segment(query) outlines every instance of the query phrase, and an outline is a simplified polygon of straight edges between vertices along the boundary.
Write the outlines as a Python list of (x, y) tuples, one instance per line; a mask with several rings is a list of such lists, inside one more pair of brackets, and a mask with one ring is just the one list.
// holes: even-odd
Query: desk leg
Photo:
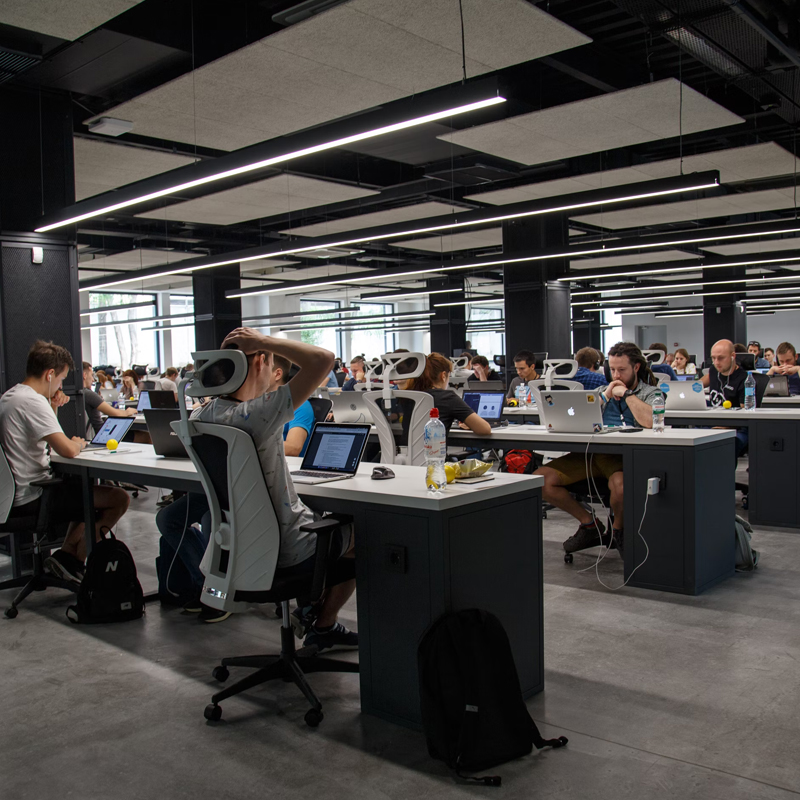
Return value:
[(81, 469), (80, 475), (84, 509), (85, 536), (87, 557), (92, 551), (94, 544), (94, 535), (96, 520), (94, 504), (94, 495), (93, 491), (94, 483), (93, 479), (90, 477), (87, 469)]

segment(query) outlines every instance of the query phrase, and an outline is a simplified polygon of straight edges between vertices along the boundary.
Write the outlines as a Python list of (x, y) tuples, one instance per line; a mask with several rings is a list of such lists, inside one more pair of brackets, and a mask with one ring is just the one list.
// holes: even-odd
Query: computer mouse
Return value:
[(371, 477), (374, 480), (385, 480), (395, 478), (395, 473), (390, 468), (383, 466), (374, 467)]

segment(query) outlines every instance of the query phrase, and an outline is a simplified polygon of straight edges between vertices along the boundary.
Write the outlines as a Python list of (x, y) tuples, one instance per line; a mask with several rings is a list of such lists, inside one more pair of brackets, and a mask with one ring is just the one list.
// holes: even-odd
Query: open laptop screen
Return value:
[(478, 392), (464, 391), (463, 399), (481, 418), (491, 421), (501, 420), (504, 398), (504, 392)]
[(108, 417), (102, 427), (91, 441), (91, 445), (106, 445), (109, 440), (114, 439), (118, 442), (122, 441), (124, 437), (128, 432), (134, 421), (132, 417), (123, 418), (115, 417), (116, 418)]
[(140, 392), (138, 404), (137, 409), (140, 412), (151, 409), (149, 390)]
[(354, 473), (357, 469), (370, 432), (370, 425), (352, 424), (317, 423), (313, 429), (308, 447), (302, 463), (302, 469), (333, 472), (349, 472)]

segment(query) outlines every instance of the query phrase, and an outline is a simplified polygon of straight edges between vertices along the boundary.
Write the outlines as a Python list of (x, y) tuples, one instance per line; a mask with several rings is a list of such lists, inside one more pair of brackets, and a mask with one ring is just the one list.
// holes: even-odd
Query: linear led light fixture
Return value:
[[(431, 311), (399, 312), (387, 314), (362, 316), (358, 319), (307, 321), (300, 330), (314, 330), (341, 325), (364, 324), (383, 322), (387, 324), (398, 323), (408, 320), (428, 319), (436, 314)], [(294, 324), (278, 322), (280, 323), (254, 326), (260, 328), (275, 328), (285, 324)]]
[(501, 295), (495, 297), (486, 299), (478, 299), (474, 300), (468, 299), (462, 301), (458, 301), (445, 303), (435, 303), (434, 308), (444, 307), (459, 306), (476, 305), (480, 304), (503, 303), (505, 298)]
[(175, 328), (194, 327), (195, 323), (191, 322), (192, 323), (182, 323), (174, 325), (158, 326), (154, 326), (150, 327), (142, 328), (142, 331), (149, 331), (153, 330), (160, 331), (166, 331), (171, 330)]
[(791, 309), (800, 307), (800, 303), (798, 302), (788, 304), (769, 304), (753, 306), (746, 306), (746, 311), (749, 315), (751, 312), (756, 312), (769, 309), (770, 310), (778, 310)]
[(741, 301), (745, 304), (778, 303), (782, 302), (791, 303), (800, 302), (800, 299), (796, 295), (792, 297), (783, 299), (779, 298), (764, 298), (744, 299)]
[(505, 102), (505, 98), (499, 95), (494, 95), (477, 101), (458, 106), (447, 108), (436, 112), (354, 134), (245, 164), (234, 168), (180, 183), (87, 212), (39, 227), (35, 231), (42, 233), (120, 210), (131, 206), (188, 190), (202, 185), (237, 176), (313, 154), (350, 145), (362, 141), (499, 104)]
[(190, 317), (194, 317), (193, 313), (188, 314), (171, 315), (122, 320), (114, 320), (106, 322), (101, 322), (91, 323), (81, 326), (81, 330), (89, 330), (100, 327), (114, 327), (131, 324), (163, 321)]
[(243, 316), (243, 321), (258, 321), (281, 318), (285, 319), (290, 318), (294, 319), (297, 318), (316, 316), (330, 316), (355, 313), (360, 310), (360, 306), (351, 306), (343, 309), (310, 311), (304, 311), (286, 312), (264, 315), (247, 315)]
[[(771, 292), (784, 292), (795, 287), (778, 287), (770, 289), (741, 289), (725, 291), (705, 292), (686, 292), (678, 294), (660, 295), (654, 295), (651, 297), (631, 298), (631, 303), (641, 300), (661, 300), (678, 298), (712, 296), (736, 294), (741, 294), (748, 291), (755, 291), (764, 293)], [(596, 301), (580, 301), (571, 304), (571, 308), (597, 304)]]
[(460, 291), (461, 287), (455, 287), (448, 289), (424, 289), (404, 291), (382, 293), (361, 295), (360, 302), (368, 302), (384, 300), (394, 300), (399, 298), (414, 297), (420, 297), (437, 294), (446, 293), (452, 293), (455, 291)]
[(86, 316), (94, 314), (104, 313), (118, 310), (122, 310), (143, 307), (152, 307), (156, 305), (155, 301), (150, 301), (148, 302), (144, 302), (111, 306), (94, 308), (95, 309), (86, 309), (80, 311), (80, 316)]
[[(616, 312), (624, 310), (629, 310), (631, 306), (619, 306), (613, 307), (594, 308), (584, 309), (585, 312), (594, 313), (600, 313), (606, 311)], [(658, 305), (651, 305), (637, 306), (636, 308), (643, 311), (646, 310), (653, 310), (666, 308), (664, 304), (660, 304)]]
[(703, 312), (694, 312), (686, 314), (672, 313), (667, 313), (655, 314), (656, 318), (684, 317), (702, 316)]
[[(373, 330), (383, 330), (389, 332), (399, 332), (411, 330), (429, 330), (430, 326), (418, 322), (408, 325), (404, 325), (386, 326), (374, 323), (362, 326), (354, 326), (350, 325), (344, 326), (326, 326), (345, 332)], [(280, 332), (299, 332), (307, 329), (299, 327), (291, 327), (287, 328), (280, 328)], [(263, 328), (269, 326), (258, 326)]]

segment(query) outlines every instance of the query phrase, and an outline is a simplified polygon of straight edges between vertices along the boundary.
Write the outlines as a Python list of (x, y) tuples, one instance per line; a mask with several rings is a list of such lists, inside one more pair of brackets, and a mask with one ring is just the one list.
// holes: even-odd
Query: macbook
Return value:
[(784, 375), (776, 375), (774, 376), (770, 376), (764, 395), (765, 396), (789, 397), (788, 377)]
[(171, 428), (170, 423), (180, 420), (180, 409), (158, 409), (144, 409), (144, 415), (155, 453), (160, 456), (171, 458), (190, 458), (177, 433)]
[(132, 417), (110, 417), (105, 420), (103, 425), (92, 440), (87, 446), (87, 449), (92, 448), (105, 448), (109, 440), (113, 439), (121, 443), (136, 419)]
[(118, 399), (119, 393), (119, 389), (113, 389), (101, 388), (99, 392), (104, 401), (113, 404)]
[(473, 391), (465, 390), (463, 394), (463, 399), (470, 408), (493, 427), (499, 427), (502, 422), (502, 415), (505, 396), (504, 391)]
[(704, 388), (700, 381), (672, 381), (667, 380), (658, 382), (658, 389), (665, 394), (667, 411), (688, 410), (705, 410), (707, 406)]
[(541, 420), (548, 432), (565, 433), (600, 433), (604, 428), (602, 413), (602, 401), (600, 392), (593, 390), (554, 391), (541, 389), (537, 391), (542, 401), (538, 405)]
[(362, 391), (348, 391), (330, 395), (334, 420), (338, 423), (361, 423), (372, 424), (372, 417)]
[(301, 469), (290, 473), (295, 483), (302, 484), (314, 484), (354, 477), (356, 473), (368, 440), (371, 426), (367, 424), (350, 424), (317, 422), (313, 428), (308, 446), (301, 465)]
[(139, 396), (139, 400), (137, 409), (140, 413), (147, 409), (173, 409), (177, 408), (174, 393), (168, 390), (150, 390), (148, 391), (142, 391)]

